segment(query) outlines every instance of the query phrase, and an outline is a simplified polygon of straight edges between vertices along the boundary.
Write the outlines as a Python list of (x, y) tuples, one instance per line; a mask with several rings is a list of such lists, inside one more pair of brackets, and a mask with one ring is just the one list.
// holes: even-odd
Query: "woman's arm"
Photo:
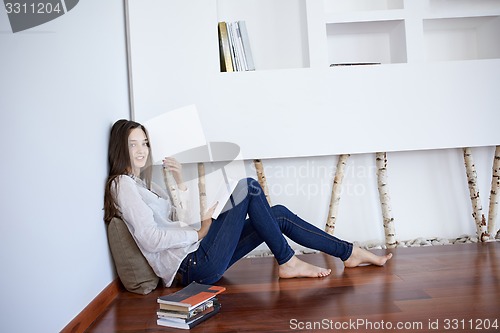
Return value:
[(183, 247), (188, 246), (198, 241), (198, 233), (195, 229), (187, 227), (183, 228), (178, 227), (170, 228), (160, 228), (157, 224), (154, 219), (153, 211), (143, 200), (133, 179), (127, 176), (121, 176), (117, 179), (118, 183), (116, 196), (118, 205), (124, 221), (127, 223), (131, 232), (135, 237), (140, 245), (146, 250), (150, 252), (158, 252), (166, 249)]
[(200, 240), (204, 238), (207, 234), (212, 222), (212, 221), (211, 217), (210, 219), (204, 220), (201, 223), (201, 228), (197, 231), (198, 233), (198, 240)]
[(201, 223), (201, 227), (198, 231), (198, 239), (200, 240), (206, 236), (209, 230), (213, 220), (212, 217), (213, 213), (216, 208), (218, 204), (218, 202), (216, 202), (208, 211), (204, 213), (202, 219)]

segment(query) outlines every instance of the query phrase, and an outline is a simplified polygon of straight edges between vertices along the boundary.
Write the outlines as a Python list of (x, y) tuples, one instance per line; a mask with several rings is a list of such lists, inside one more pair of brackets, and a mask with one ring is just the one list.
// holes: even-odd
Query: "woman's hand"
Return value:
[(212, 216), (218, 204), (218, 202), (217, 201), (214, 205), (203, 214), (201, 223), (201, 227), (198, 231), (198, 240), (200, 240), (206, 236), (209, 230), (213, 220), (212, 221)]
[(182, 164), (178, 162), (175, 158), (171, 157), (165, 157), (163, 161), (163, 167), (167, 168), (172, 174), (180, 190), (186, 190), (186, 187), (183, 180), (182, 173)]

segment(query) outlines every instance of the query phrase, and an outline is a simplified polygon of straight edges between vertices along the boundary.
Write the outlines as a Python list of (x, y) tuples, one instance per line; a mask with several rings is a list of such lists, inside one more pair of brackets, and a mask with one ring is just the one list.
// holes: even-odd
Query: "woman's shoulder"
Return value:
[(117, 179), (127, 181), (134, 182), (133, 176), (126, 174), (122, 174), (118, 176), (117, 175)]
[(114, 187), (119, 191), (125, 189), (129, 189), (137, 187), (137, 183), (136, 182), (131, 176), (123, 174), (124, 175), (120, 175), (116, 176), (114, 180), (113, 179)]
[(123, 174), (115, 177), (114, 182), (117, 184), (126, 183), (130, 184), (135, 183), (134, 179), (131, 176)]

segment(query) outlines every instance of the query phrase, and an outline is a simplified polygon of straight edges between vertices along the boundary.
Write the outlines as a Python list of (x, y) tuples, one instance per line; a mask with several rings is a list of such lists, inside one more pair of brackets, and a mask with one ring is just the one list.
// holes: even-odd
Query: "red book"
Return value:
[(186, 287), (178, 291), (171, 294), (159, 297), (157, 300), (158, 303), (167, 305), (172, 306), (179, 307), (181, 311), (189, 311), (201, 304), (211, 299), (226, 290), (225, 287), (201, 284), (193, 282)]

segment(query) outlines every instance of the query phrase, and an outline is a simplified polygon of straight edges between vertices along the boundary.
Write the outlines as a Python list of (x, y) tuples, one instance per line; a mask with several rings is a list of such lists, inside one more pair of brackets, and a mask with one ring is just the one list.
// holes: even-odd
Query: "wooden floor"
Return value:
[[(364, 332), (386, 332), (392, 330), (399, 332), (500, 332), (500, 242), (482, 244), (469, 244), (393, 249), (394, 257), (385, 267), (369, 266), (345, 269), (340, 260), (321, 254), (301, 255), (303, 260), (332, 269), (332, 275), (326, 278), (281, 280), (277, 278), (277, 267), (273, 258), (258, 258), (244, 259), (231, 268), (218, 284), (228, 288), (219, 298), (222, 308), (220, 313), (190, 331), (194, 332), (308, 332), (317, 331)], [(179, 288), (160, 288), (145, 297), (123, 291), (87, 332), (180, 332), (184, 331), (156, 326), (157, 297), (174, 291)], [(386, 250), (375, 250), (379, 255)]]

